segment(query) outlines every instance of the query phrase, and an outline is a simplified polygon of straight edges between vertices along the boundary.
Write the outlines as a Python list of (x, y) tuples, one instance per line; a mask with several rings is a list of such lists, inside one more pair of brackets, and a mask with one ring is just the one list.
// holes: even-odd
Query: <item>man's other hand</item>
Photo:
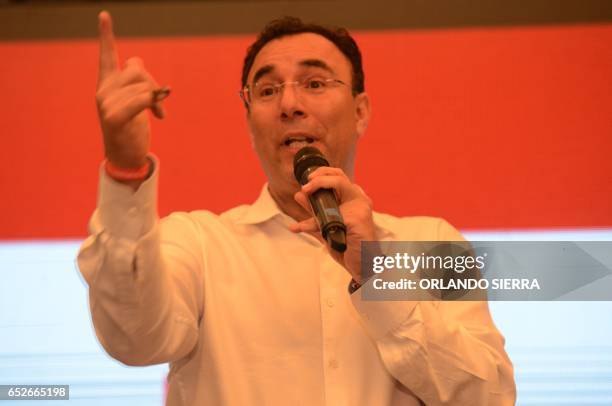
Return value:
[[(308, 195), (321, 188), (333, 189), (338, 199), (340, 211), (347, 229), (347, 250), (343, 253), (339, 253), (328, 246), (328, 250), (334, 259), (348, 271), (356, 282), (361, 282), (361, 241), (376, 241), (376, 233), (372, 213), (372, 201), (365, 193), (362, 188), (352, 182), (340, 168), (326, 167), (318, 167), (309, 177), (309, 182), (303, 186), (301, 190), (295, 194), (294, 199), (312, 215), (312, 211), (308, 199)], [(314, 216), (290, 226), (293, 232), (305, 232), (313, 234), (321, 239), (319, 228)]]

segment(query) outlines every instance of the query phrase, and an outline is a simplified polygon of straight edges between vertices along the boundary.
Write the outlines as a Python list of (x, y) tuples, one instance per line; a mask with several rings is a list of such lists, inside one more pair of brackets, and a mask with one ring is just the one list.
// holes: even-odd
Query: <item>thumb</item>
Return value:
[(290, 225), (289, 227), (291, 231), (297, 233), (301, 232), (314, 233), (318, 234), (319, 228), (318, 224), (313, 216), (307, 219)]

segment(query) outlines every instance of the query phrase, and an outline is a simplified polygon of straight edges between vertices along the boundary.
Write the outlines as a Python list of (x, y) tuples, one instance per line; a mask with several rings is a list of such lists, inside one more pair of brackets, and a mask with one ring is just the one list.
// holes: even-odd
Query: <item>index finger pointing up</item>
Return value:
[(106, 11), (102, 11), (98, 16), (98, 22), (100, 45), (99, 83), (102, 81), (118, 69), (118, 56), (112, 26), (112, 20), (110, 14)]

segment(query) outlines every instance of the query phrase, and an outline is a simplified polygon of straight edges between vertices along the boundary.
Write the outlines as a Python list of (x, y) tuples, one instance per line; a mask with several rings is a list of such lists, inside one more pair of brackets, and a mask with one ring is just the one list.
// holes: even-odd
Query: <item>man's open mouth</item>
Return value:
[(306, 146), (314, 142), (314, 139), (309, 137), (289, 137), (288, 139), (284, 141), (284, 145), (286, 146), (293, 147), (301, 147)]

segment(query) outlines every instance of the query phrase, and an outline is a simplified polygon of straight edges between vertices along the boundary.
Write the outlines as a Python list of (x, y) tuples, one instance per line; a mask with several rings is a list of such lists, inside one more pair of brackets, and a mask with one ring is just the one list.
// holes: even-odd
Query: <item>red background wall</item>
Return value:
[[(399, 215), (425, 214), (444, 217), (460, 228), (503, 228), (612, 227), (612, 51), (612, 24), (602, 25), (460, 29), (455, 30), (355, 32), (365, 58), (366, 87), (373, 100), (373, 117), (369, 131), (362, 140), (358, 156), (357, 180), (375, 201), (375, 209)], [(98, 165), (103, 157), (94, 99), (97, 70), (97, 42), (91, 41), (25, 41), (0, 43), (0, 91), (0, 239), (83, 237), (95, 203)], [(119, 39), (121, 58), (138, 55), (160, 83), (170, 84), (174, 92), (166, 103), (167, 119), (153, 122), (153, 150), (161, 158), (160, 213), (204, 208), (217, 212), (255, 199), (265, 179), (247, 137), (243, 108), (237, 95), (242, 57), (253, 36), (220, 37)]]

